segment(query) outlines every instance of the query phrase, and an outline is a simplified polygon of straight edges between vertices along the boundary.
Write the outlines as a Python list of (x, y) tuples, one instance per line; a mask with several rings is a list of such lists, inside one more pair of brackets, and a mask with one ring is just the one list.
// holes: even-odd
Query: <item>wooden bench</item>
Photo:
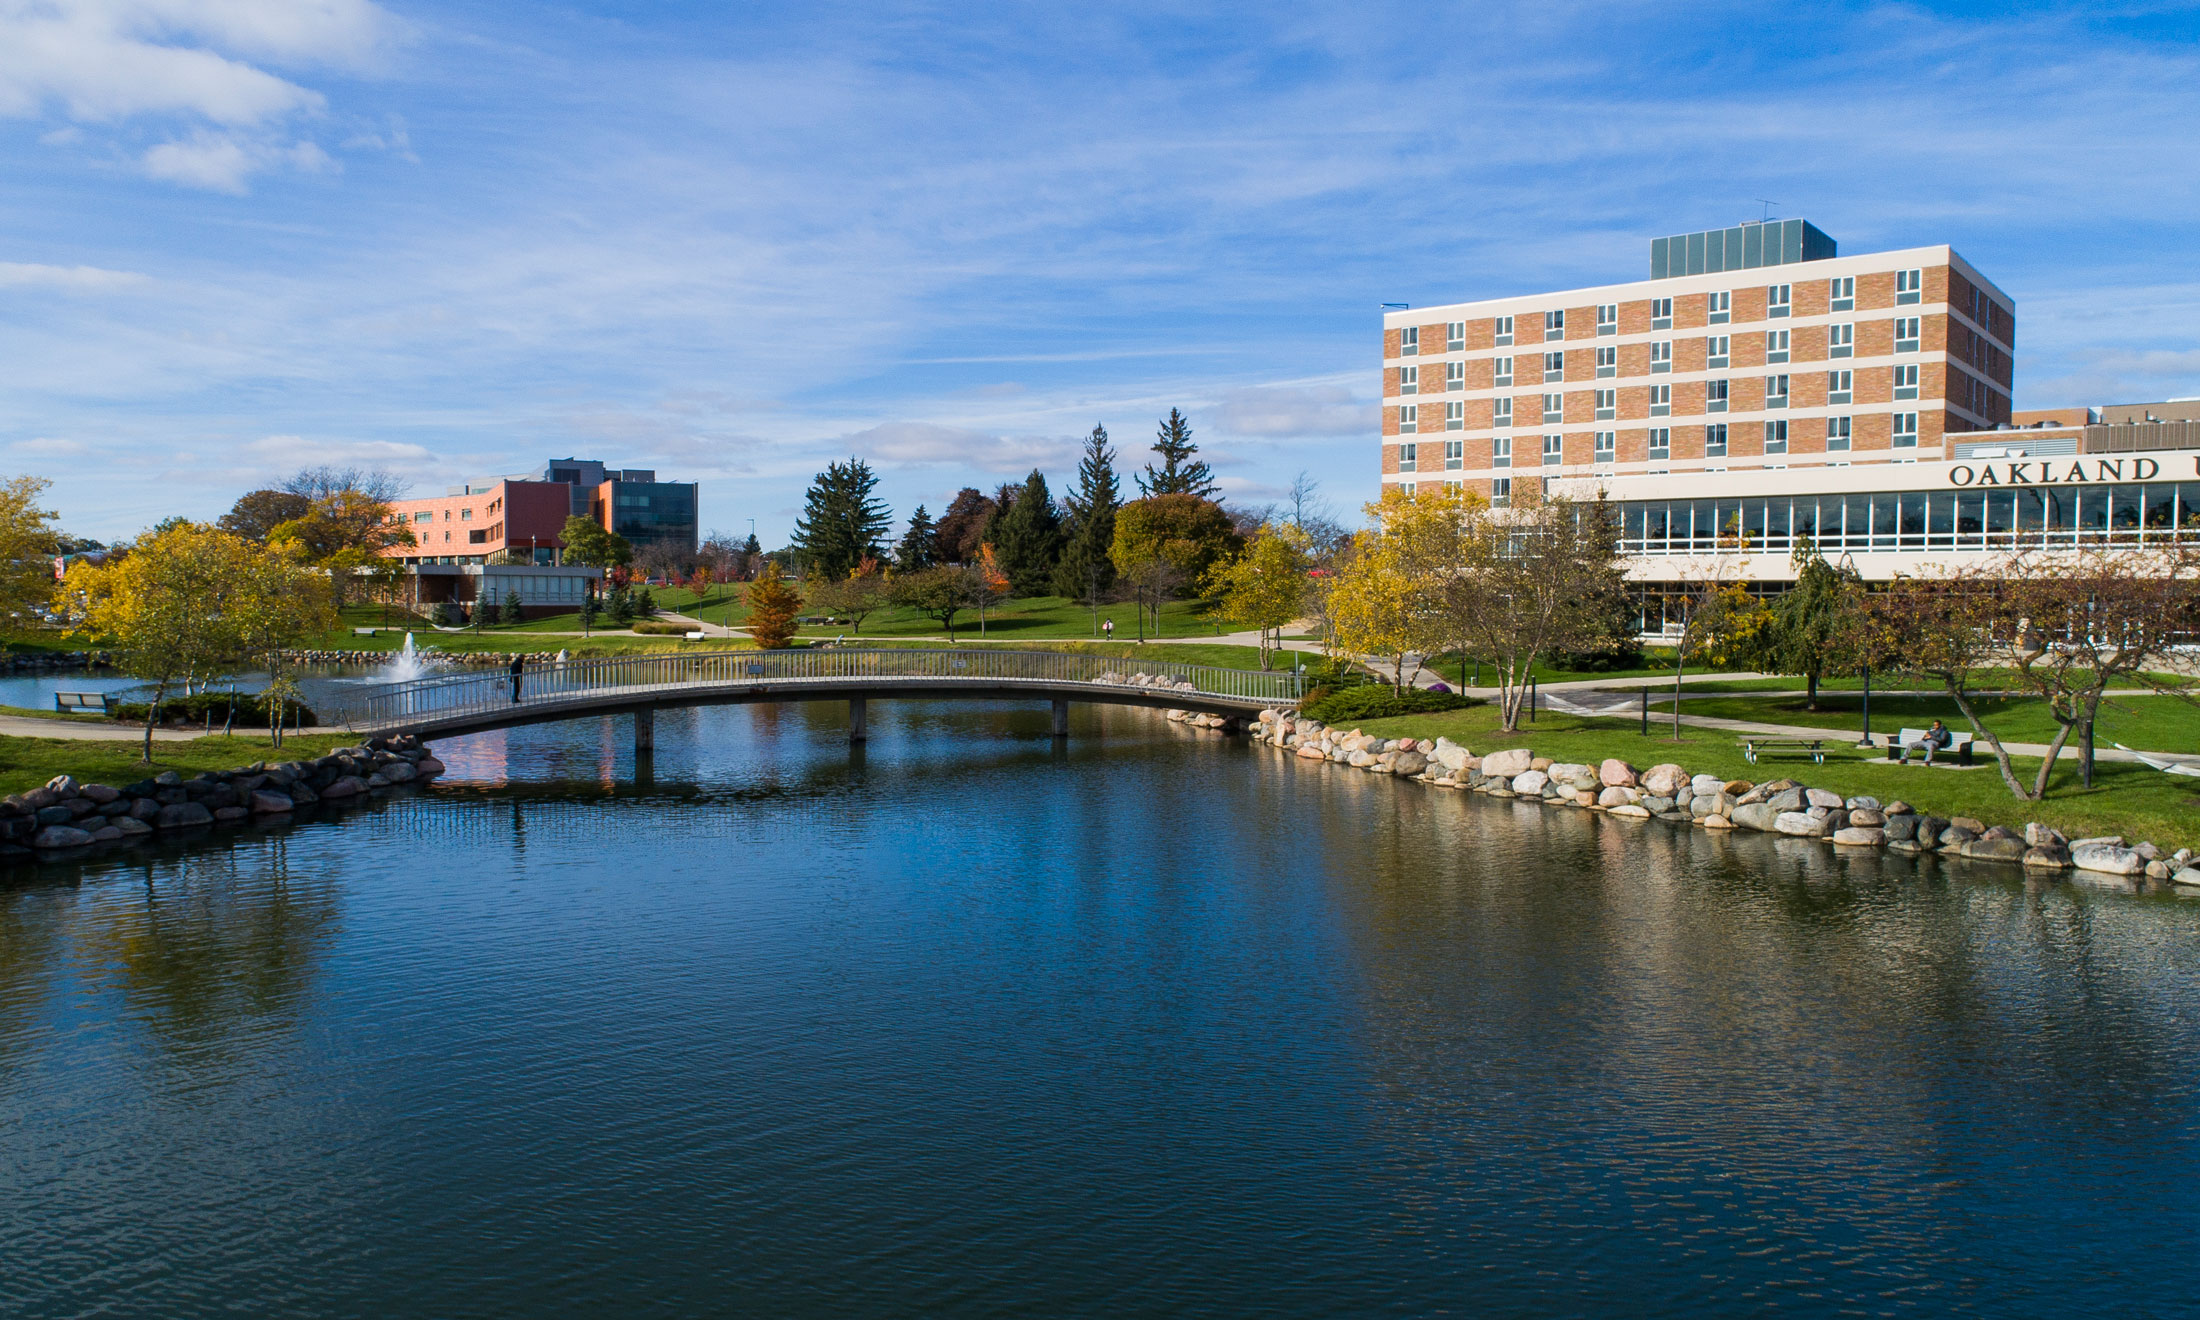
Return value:
[(1757, 764), (1762, 753), (1773, 750), (1793, 750), (1807, 752), (1814, 763), (1823, 763), (1825, 754), (1825, 739), (1776, 736), (1749, 736), (1741, 739), (1741, 746), (1746, 760), (1753, 764)]
[[(1955, 764), (1967, 766), (1973, 764), (1973, 734), (1951, 730), (1946, 730), (1950, 738), (1949, 746), (1936, 750), (1935, 757), (1953, 754)], [(1906, 748), (1911, 744), (1923, 740), (1929, 730), (1918, 728), (1903, 728), (1889, 738), (1887, 761), (1900, 761)]]
[(110, 710), (107, 694), (102, 692), (57, 691), (54, 696), (56, 710), (62, 712), (87, 712), (106, 713)]

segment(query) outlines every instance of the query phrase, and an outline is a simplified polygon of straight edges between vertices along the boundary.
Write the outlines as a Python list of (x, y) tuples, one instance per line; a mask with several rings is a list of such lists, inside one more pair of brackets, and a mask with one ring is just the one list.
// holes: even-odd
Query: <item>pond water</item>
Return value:
[(0, 1305), (9, 1316), (1344, 1315), (2168, 1314), (2189, 1307), (2200, 1154), (2200, 904), (2014, 879), (1997, 870), (1675, 830), (1409, 787), (1182, 730), (1144, 712), (1076, 708), (1067, 746), (1049, 740), (1045, 709), (877, 702), (868, 747), (851, 753), (837, 706), (731, 707), (659, 715), (656, 755), (637, 767), (621, 720), (557, 724), (442, 743), (450, 780), (341, 819), (43, 869), (0, 891)]

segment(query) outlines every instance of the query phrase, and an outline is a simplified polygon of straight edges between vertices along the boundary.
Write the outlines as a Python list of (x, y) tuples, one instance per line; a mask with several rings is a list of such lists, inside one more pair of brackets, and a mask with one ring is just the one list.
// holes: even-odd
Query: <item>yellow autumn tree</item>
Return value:
[(50, 562), (58, 542), (51, 511), (40, 507), (40, 498), (50, 483), (39, 477), (19, 476), (0, 485), (0, 619), (26, 614), (49, 600), (55, 586)]
[(1275, 642), (1280, 639), (1280, 629), (1303, 614), (1308, 596), (1310, 563), (1305, 534), (1290, 526), (1263, 525), (1245, 552), (1233, 561), (1216, 566), (1209, 574), (1206, 590), (1218, 600), (1218, 613), (1231, 624), (1257, 629), (1261, 669), (1270, 669)]
[(1471, 496), (1436, 490), (1411, 493), (1394, 486), (1377, 502), (1364, 506), (1373, 526), (1355, 536), (1351, 558), (1339, 572), (1328, 594), (1327, 610), (1338, 644), (1352, 654), (1385, 656), (1393, 662), (1393, 688), (1402, 692), (1407, 680), (1405, 655), (1433, 653), (1444, 642), (1443, 589), (1455, 551), (1460, 521), (1477, 502)]

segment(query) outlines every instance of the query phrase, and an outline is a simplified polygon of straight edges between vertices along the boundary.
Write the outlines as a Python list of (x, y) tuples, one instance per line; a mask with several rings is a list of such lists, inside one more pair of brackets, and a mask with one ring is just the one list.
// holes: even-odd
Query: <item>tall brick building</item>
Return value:
[(1809, 223), (1793, 219), (1653, 240), (1646, 281), (1387, 313), (1384, 318), (1382, 468), (1385, 487), (1444, 483), (1505, 503), (1524, 487), (1612, 504), (1646, 635), (1669, 629), (1668, 604), (1683, 585), (1714, 575), (1773, 591), (1792, 578), (1791, 549), (1804, 538), (1871, 580), (1937, 572), (1973, 556), (2094, 544), (2133, 549), (2200, 537), (2200, 407), (2189, 401), (2012, 412), (2014, 301), (1946, 245), (1845, 257)]
[(1910, 461), (1938, 453), (1946, 433), (1989, 429), (2010, 419), (2015, 304), (1948, 246), (1844, 257), (1807, 221), (1789, 220), (1659, 239), (1652, 244), (1649, 280), (1391, 313), (1384, 317), (1383, 468), (1386, 482), (1457, 481), (1502, 501), (1515, 481)]

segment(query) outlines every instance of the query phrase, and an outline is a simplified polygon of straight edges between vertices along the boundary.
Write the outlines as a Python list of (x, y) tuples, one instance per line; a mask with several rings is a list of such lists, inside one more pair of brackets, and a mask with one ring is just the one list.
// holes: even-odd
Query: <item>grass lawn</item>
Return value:
[(28, 708), (0, 705), (0, 715), (68, 722), (95, 723), (105, 723), (108, 718), (103, 715), (94, 714), (90, 715), (59, 711), (49, 708)]
[[(1965, 815), (2015, 828), (2037, 820), (2077, 837), (2111, 834), (2152, 841), (2166, 850), (2200, 845), (2200, 782), (2162, 774), (2140, 765), (2100, 764), (2093, 790), (2079, 789), (2074, 760), (2060, 763), (2045, 802), (2027, 803), (2012, 796), (1990, 763), (1970, 771), (1890, 765), (1848, 748), (1831, 749), (1823, 766), (1798, 756), (1749, 765), (1732, 734), (1697, 728), (1686, 728), (1679, 743), (1655, 729), (1647, 738), (1627, 723), (1546, 713), (1514, 734), (1500, 734), (1494, 705), (1458, 711), (1371, 721), (1359, 727), (1380, 737), (1448, 737), (1480, 754), (1511, 747), (1531, 747), (1538, 756), (1591, 763), (1615, 756), (1639, 768), (1670, 761), (1695, 772), (1756, 781), (1785, 777), (1850, 795), (1870, 794), (1884, 801), (1905, 800), (1922, 811), (1944, 816)], [(2037, 772), (2037, 760), (2015, 759), (2020, 778)]]
[[(1541, 684), (1586, 680), (1672, 676), (1671, 652), (1649, 647), (1646, 651), (1647, 664), (1642, 667), (1593, 672), (1568, 669), (1539, 663), (1532, 668), (1531, 677)], [(1437, 674), (1448, 684), (1461, 684), (1461, 662), (1457, 652), (1443, 652), (1424, 661), (1424, 667)], [(1475, 662), (1470, 658), (1466, 662), (1465, 685), (1495, 687), (1498, 680), (1495, 668), (1486, 662), (1481, 665), (1478, 674)], [(1706, 672), (1717, 672), (1692, 663), (1691, 670), (1702, 669)]]
[(81, 781), (104, 783), (117, 787), (173, 769), (188, 776), (209, 770), (227, 770), (268, 759), (307, 759), (356, 741), (349, 734), (291, 734), (279, 755), (265, 736), (212, 736), (183, 741), (153, 743), (154, 760), (150, 765), (140, 760), (141, 742), (34, 738), (0, 735), (0, 794), (16, 793), (41, 786), (58, 774), (71, 774)]
[[(2140, 695), (2104, 698), (2096, 731), (2096, 745), (2104, 748), (2119, 742), (2145, 751), (2200, 752), (2200, 705), (2175, 697)], [(1862, 694), (1821, 690), (1818, 711), (1806, 710), (1803, 695), (1691, 698), (1683, 703), (1684, 714), (1855, 731), (1862, 729)], [(2006, 741), (2049, 743), (2059, 728), (2042, 700), (2030, 697), (1977, 697), (1972, 704), (1988, 727)], [(1893, 733), (1898, 727), (1923, 727), (1936, 717), (1955, 731), (1966, 731), (1971, 727), (1953, 701), (1943, 696), (1895, 696), (1875, 694), (1870, 702), (1874, 735)], [(1977, 754), (1991, 755), (1982, 743)], [(1664, 708), (1672, 708), (1669, 693)]]
[(20, 655), (62, 653), (90, 649), (86, 643), (74, 634), (55, 629), (40, 628), (0, 627), (0, 654)]
[[(1095, 617), (1092, 609), (1060, 597), (1012, 598), (987, 609), (982, 627), (976, 610), (958, 616), (954, 633), (958, 641), (1070, 640), (1095, 638)], [(1237, 630), (1205, 614), (1202, 602), (1176, 601), (1163, 606), (1158, 630), (1148, 619), (1149, 636), (1168, 639), (1213, 637)], [(936, 619), (892, 607), (869, 614), (862, 624), (861, 637), (944, 636), (946, 631)], [(746, 606), (733, 597), (714, 594), (712, 602), (694, 610), (686, 607), (695, 597), (677, 588), (656, 593), (659, 605), (720, 625), (740, 626), (747, 617)], [(1129, 603), (1102, 605), (1097, 618), (1114, 622), (1118, 640), (1135, 638), (1139, 631), (1136, 608)], [(803, 635), (857, 636), (852, 629), (836, 625), (802, 629)]]

